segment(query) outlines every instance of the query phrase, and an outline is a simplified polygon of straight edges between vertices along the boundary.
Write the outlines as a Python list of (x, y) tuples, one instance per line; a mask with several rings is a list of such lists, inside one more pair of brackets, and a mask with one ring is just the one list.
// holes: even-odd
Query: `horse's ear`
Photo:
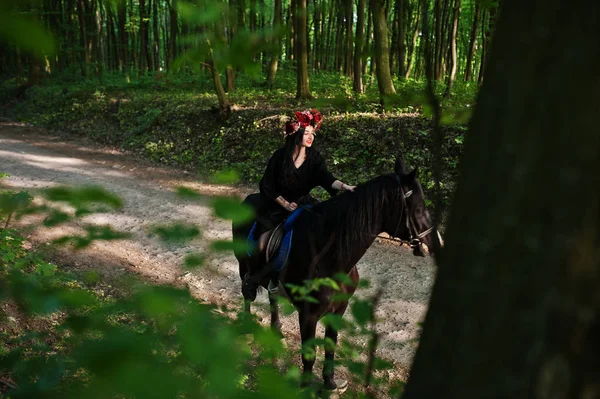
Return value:
[(411, 183), (417, 179), (418, 175), (418, 168), (414, 168), (408, 175), (407, 174), (404, 181), (411, 182)]
[(405, 164), (404, 160), (401, 154), (399, 153), (397, 156), (395, 164), (395, 173), (400, 176), (404, 175), (406, 167)]

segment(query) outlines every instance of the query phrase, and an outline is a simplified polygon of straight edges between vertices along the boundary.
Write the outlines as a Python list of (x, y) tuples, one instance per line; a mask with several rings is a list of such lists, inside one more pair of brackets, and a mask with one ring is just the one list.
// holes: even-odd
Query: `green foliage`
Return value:
[[(348, 88), (352, 84), (338, 74), (322, 73), (311, 77), (311, 85), (318, 98), (308, 103), (297, 103), (289, 89), (295, 85), (295, 74), (284, 65), (278, 73), (275, 87), (269, 91), (265, 90), (260, 81), (242, 73), (237, 73), (236, 92), (229, 93), (230, 101), (239, 107), (229, 120), (220, 123), (213, 110), (216, 99), (209, 76), (200, 73), (192, 75), (181, 74), (164, 77), (150, 75), (127, 81), (122, 75), (105, 74), (101, 85), (96, 81), (67, 82), (67, 76), (57, 76), (52, 80), (28, 90), (24, 99), (0, 110), (6, 116), (76, 134), (84, 134), (100, 142), (125, 148), (158, 162), (195, 170), (201, 179), (210, 179), (219, 184), (242, 183), (256, 185), (263, 173), (269, 156), (282, 144), (282, 126), (293, 110), (319, 106), (324, 115), (324, 123), (317, 135), (316, 144), (335, 176), (350, 184), (355, 184), (392, 170), (395, 153), (402, 151), (408, 165), (421, 167), (420, 178), (428, 199), (432, 199), (433, 191), (431, 140), (431, 120), (426, 116), (428, 109), (423, 99), (425, 83), (408, 79), (395, 82), (399, 94), (388, 102), (385, 114), (380, 113), (379, 96), (376, 85), (369, 86), (365, 95), (354, 96)], [(448, 207), (458, 173), (458, 162), (466, 129), (465, 119), (473, 107), (477, 85), (457, 82), (451, 98), (442, 100), (444, 140), (443, 144), (442, 187), (444, 202)], [(444, 84), (437, 84), (434, 89), (440, 98), (445, 89)], [(316, 190), (314, 194), (320, 198), (326, 198), (324, 191)], [(0, 98), (8, 96), (7, 92), (0, 88)]]
[(194, 239), (200, 235), (200, 230), (194, 225), (185, 225), (180, 223), (176, 223), (169, 226), (156, 226), (152, 231), (159, 236), (163, 241), (168, 242), (182, 243)]
[(24, 50), (37, 55), (44, 53), (50, 55), (55, 53), (56, 45), (54, 38), (50, 35), (48, 31), (41, 26), (31, 11), (18, 10), (18, 7), (10, 7), (10, 2), (4, 1), (0, 3), (0, 42), (4, 41), (18, 46)]
[[(13, 229), (0, 229), (0, 303), (4, 304), (0, 309), (14, 309), (8, 320), (0, 314), (0, 325), (25, 316), (38, 327), (30, 331), (20, 329), (0, 336), (0, 375), (9, 377), (16, 384), (6, 393), (11, 398), (45, 397), (49, 398), (110, 397), (162, 398), (213, 397), (217, 398), (250, 397), (273, 398), (316, 397), (315, 386), (299, 390), (300, 373), (296, 366), (282, 368), (271, 359), (290, 359), (294, 354), (288, 351), (274, 332), (256, 323), (255, 318), (245, 313), (239, 313), (233, 318), (225, 316), (237, 311), (227, 307), (217, 311), (215, 306), (199, 302), (187, 290), (166, 286), (152, 286), (137, 280), (124, 292), (113, 295), (98, 294), (96, 288), (105, 283), (99, 273), (93, 270), (76, 275), (47, 262), (38, 253), (24, 249), (24, 240)], [(47, 213), (46, 223), (52, 217), (56, 225), (78, 218), (76, 207), (95, 209), (90, 204), (103, 203), (118, 207), (121, 203), (118, 198), (99, 188), (43, 190), (42, 195), (49, 203), (44, 207), (33, 207), (29, 195), (11, 193), (6, 199), (22, 198), (10, 210)], [(352, 306), (353, 322), (336, 315), (327, 315), (322, 322), (352, 337), (372, 334), (366, 325), (374, 311), (370, 302), (356, 300)], [(334, 279), (324, 278), (308, 281), (302, 286), (289, 286), (289, 292), (297, 299), (314, 302), (314, 292), (325, 289), (340, 292), (340, 284), (352, 284), (347, 275), (339, 274)], [(343, 339), (338, 349), (340, 361), (353, 374), (358, 388), (365, 377), (367, 359), (360, 359), (360, 349)], [(54, 243), (72, 242), (77, 249), (100, 239), (125, 238), (123, 234), (98, 226), (85, 226), (86, 236), (64, 236)], [(153, 231), (167, 242), (182, 241), (198, 236), (199, 229), (191, 225), (155, 226)], [(229, 218), (235, 217), (237, 210), (227, 210), (235, 201), (222, 199), (214, 202), (215, 212)], [(193, 269), (203, 265), (206, 254), (191, 253), (186, 256), (183, 267)], [(245, 250), (245, 242), (213, 241), (214, 250)], [(54, 207), (54, 200), (74, 206), (72, 213), (58, 213)], [(386, 370), (392, 365), (375, 356), (373, 370)], [(311, 343), (324, 348), (335, 345), (330, 339), (315, 339)], [(290, 314), (295, 310), (289, 301), (282, 299), (283, 313)], [(307, 345), (302, 350), (312, 356), (318, 354)], [(247, 334), (252, 334), (253, 342), (248, 346)], [(198, 198), (185, 190), (180, 191), (189, 197)], [(363, 395), (353, 391), (352, 396)], [(382, 380), (376, 384), (388, 384)]]

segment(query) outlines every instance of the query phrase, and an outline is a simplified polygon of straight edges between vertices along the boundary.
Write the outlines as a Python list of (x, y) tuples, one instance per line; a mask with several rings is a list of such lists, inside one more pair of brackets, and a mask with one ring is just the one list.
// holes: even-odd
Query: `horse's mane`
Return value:
[(401, 209), (400, 186), (393, 174), (377, 177), (358, 186), (354, 192), (347, 192), (315, 205), (314, 210), (319, 216), (312, 220), (310, 228), (311, 233), (317, 235), (317, 239), (327, 241), (334, 233), (333, 252), (336, 260), (343, 262), (348, 260), (352, 256), (352, 252), (360, 245), (367, 246), (371, 244), (375, 236), (380, 231), (374, 231), (376, 226), (381, 226), (385, 218), (399, 217), (398, 212), (385, 213), (384, 209)]

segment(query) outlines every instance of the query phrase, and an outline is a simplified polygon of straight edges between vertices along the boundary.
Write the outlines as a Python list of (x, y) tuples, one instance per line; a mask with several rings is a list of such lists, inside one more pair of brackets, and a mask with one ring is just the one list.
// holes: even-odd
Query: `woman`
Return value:
[[(323, 187), (331, 195), (335, 195), (336, 191), (354, 191), (355, 186), (347, 185), (334, 177), (328, 170), (323, 158), (312, 146), (315, 139), (315, 132), (320, 128), (322, 117), (318, 110), (313, 109), (295, 113), (296, 121), (286, 123), (285, 130), (285, 145), (274, 153), (270, 159), (260, 183), (260, 189), (261, 203), (257, 210), (258, 216), (258, 232), (255, 231), (255, 237), (260, 237), (261, 233), (273, 229), (301, 205), (306, 204), (313, 204), (318, 202), (309, 195), (310, 191), (317, 186)], [(255, 297), (259, 281), (263, 273), (268, 272), (268, 264), (263, 271), (258, 271), (252, 276), (247, 275), (244, 279), (243, 289), (251, 298)], [(259, 249), (263, 249), (259, 243)]]

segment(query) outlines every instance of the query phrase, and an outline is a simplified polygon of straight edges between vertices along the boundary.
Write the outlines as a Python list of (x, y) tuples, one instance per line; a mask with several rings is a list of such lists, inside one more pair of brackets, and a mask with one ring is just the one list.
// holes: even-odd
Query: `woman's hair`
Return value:
[[(289, 182), (294, 176), (295, 167), (294, 162), (294, 153), (296, 148), (300, 148), (304, 136), (305, 128), (300, 127), (294, 134), (286, 136), (284, 148), (283, 166), (282, 175), (284, 180)], [(316, 151), (312, 148), (306, 148), (306, 158), (304, 162), (309, 162), (316, 155)]]

